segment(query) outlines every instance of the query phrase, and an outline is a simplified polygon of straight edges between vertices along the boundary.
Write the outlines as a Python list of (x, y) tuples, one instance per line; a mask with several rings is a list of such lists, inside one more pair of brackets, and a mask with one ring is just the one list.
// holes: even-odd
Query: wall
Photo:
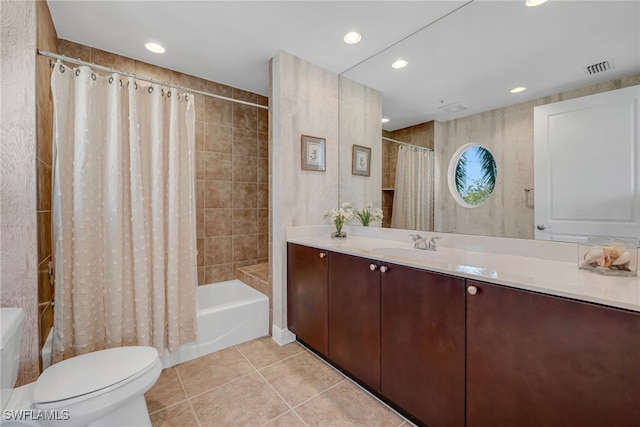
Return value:
[[(533, 193), (524, 191), (524, 187), (533, 187), (533, 108), (537, 106), (630, 86), (640, 84), (640, 74), (626, 77), (530, 101), (446, 122), (435, 122), (434, 134), (435, 164), (435, 203), (434, 222), (436, 231), (520, 238), (534, 238), (534, 220)], [(493, 154), (497, 164), (498, 176), (494, 193), (485, 204), (475, 208), (465, 208), (459, 205), (450, 194), (447, 181), (447, 171), (449, 162), (456, 149), (469, 142), (476, 142), (488, 148)]]
[[(382, 195), (378, 190), (382, 184), (382, 145), (380, 137), (382, 130), (382, 125), (380, 119), (382, 115), (382, 94), (378, 91), (343, 77), (339, 78), (339, 163), (340, 203), (351, 202), (355, 210), (361, 210), (370, 202), (376, 207), (382, 207)], [(353, 145), (357, 145), (371, 148), (370, 171), (370, 176), (352, 175), (352, 165)], [(352, 222), (358, 224), (357, 219)]]
[[(235, 279), (237, 267), (268, 261), (268, 110), (201, 95), (195, 95), (196, 117), (196, 196), (198, 263), (198, 284), (205, 284)], [(148, 77), (231, 98), (267, 106), (268, 98), (242, 90), (177, 72), (64, 40), (59, 40), (59, 52), (64, 55)]]
[[(321, 212), (336, 206), (338, 202), (338, 120), (339, 100), (337, 75), (280, 50), (270, 61), (271, 84), (270, 93), (271, 108), (270, 127), (271, 133), (269, 155), (271, 167), (271, 195), (272, 237), (273, 336), (280, 344), (292, 338), (287, 332), (286, 309), (286, 228), (292, 226), (322, 224)], [(301, 134), (325, 138), (326, 160), (326, 172), (301, 170)]]
[(25, 314), (25, 320), (22, 338), (18, 385), (36, 380), (39, 373), (38, 323), (38, 264), (36, 170), (37, 142), (36, 133), (36, 98), (35, 91), (36, 67), (34, 54), (36, 47), (36, 3), (32, 1), (1, 1), (0, 6), (0, 113), (1, 120), (0, 167), (0, 307), (23, 307)]
[[(52, 190), (52, 141), (53, 119), (53, 104), (50, 84), (51, 68), (47, 57), (36, 55), (36, 112), (37, 134), (37, 185), (38, 204), (37, 208), (38, 226), (38, 304), (40, 320), (39, 327), (39, 347), (41, 350), (53, 323), (53, 312), (54, 284), (49, 275), (49, 269), (53, 267), (52, 250), (51, 208)], [(36, 4), (37, 24), (37, 48), (46, 51), (56, 53), (58, 37), (46, 2), (39, 0)]]

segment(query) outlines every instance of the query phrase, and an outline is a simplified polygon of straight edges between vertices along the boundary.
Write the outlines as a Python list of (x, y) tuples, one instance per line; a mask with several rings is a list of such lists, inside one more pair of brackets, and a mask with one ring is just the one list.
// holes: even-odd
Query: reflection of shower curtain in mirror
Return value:
[(58, 63), (51, 78), (55, 112), (53, 223), (56, 280), (53, 361), (105, 348), (129, 345), (148, 345), (162, 351), (166, 348), (174, 350), (181, 344), (196, 339), (195, 295), (196, 283), (196, 247), (194, 185), (195, 114), (192, 97), (155, 84), (147, 88), (115, 73), (107, 78), (97, 75), (88, 68), (69, 69)]
[(391, 226), (395, 228), (429, 231), (433, 229), (433, 181), (434, 155), (433, 151), (423, 148), (400, 145), (398, 154)]

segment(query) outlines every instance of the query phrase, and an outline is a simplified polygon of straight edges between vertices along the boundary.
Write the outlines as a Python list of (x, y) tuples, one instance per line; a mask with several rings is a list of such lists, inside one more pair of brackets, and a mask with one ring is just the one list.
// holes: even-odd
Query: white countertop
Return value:
[(345, 240), (329, 237), (330, 227), (294, 227), (287, 230), (287, 241), (317, 248), (446, 274), (559, 296), (640, 312), (640, 279), (636, 277), (605, 276), (578, 269), (577, 260), (577, 245), (568, 243), (529, 241), (525, 240), (420, 232), (424, 236), (440, 236), (437, 252), (414, 250), (408, 230), (366, 229), (362, 227), (351, 227), (347, 230), (348, 236)]

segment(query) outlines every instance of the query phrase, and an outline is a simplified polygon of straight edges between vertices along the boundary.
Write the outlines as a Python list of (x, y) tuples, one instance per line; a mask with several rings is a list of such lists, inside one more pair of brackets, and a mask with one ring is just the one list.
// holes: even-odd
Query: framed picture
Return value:
[(326, 171), (325, 160), (325, 139), (321, 138), (304, 135), (301, 136), (301, 166), (303, 170), (318, 171)]
[(361, 146), (353, 144), (352, 167), (352, 174), (355, 175), (366, 176), (370, 176), (371, 150), (371, 148)]

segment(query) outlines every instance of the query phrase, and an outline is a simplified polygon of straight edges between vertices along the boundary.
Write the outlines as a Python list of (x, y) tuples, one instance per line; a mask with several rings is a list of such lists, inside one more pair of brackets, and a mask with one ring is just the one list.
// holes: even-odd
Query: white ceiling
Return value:
[[(383, 94), (383, 113), (391, 119), (384, 129), (392, 130), (431, 120), (447, 120), (635, 73), (640, 73), (640, 0), (614, 1), (564, 1), (554, 0), (535, 8), (526, 7), (523, 0), (494, 1), (197, 1), (68, 1), (48, 0), (58, 37), (264, 95), (268, 95), (268, 60), (279, 50), (284, 50), (331, 71), (380, 90)], [(604, 60), (612, 61), (613, 69), (597, 76), (587, 76), (584, 67)], [(364, 38), (358, 45), (346, 45), (342, 40), (343, 34), (353, 30), (360, 32)], [(143, 48), (146, 41), (158, 41), (166, 47), (166, 54), (156, 55)], [(460, 102), (467, 108), (459, 113), (444, 113), (437, 107)], [(409, 67), (394, 71), (389, 64), (401, 57), (409, 61)], [(514, 86), (526, 86), (528, 90), (517, 95), (509, 94)]]

